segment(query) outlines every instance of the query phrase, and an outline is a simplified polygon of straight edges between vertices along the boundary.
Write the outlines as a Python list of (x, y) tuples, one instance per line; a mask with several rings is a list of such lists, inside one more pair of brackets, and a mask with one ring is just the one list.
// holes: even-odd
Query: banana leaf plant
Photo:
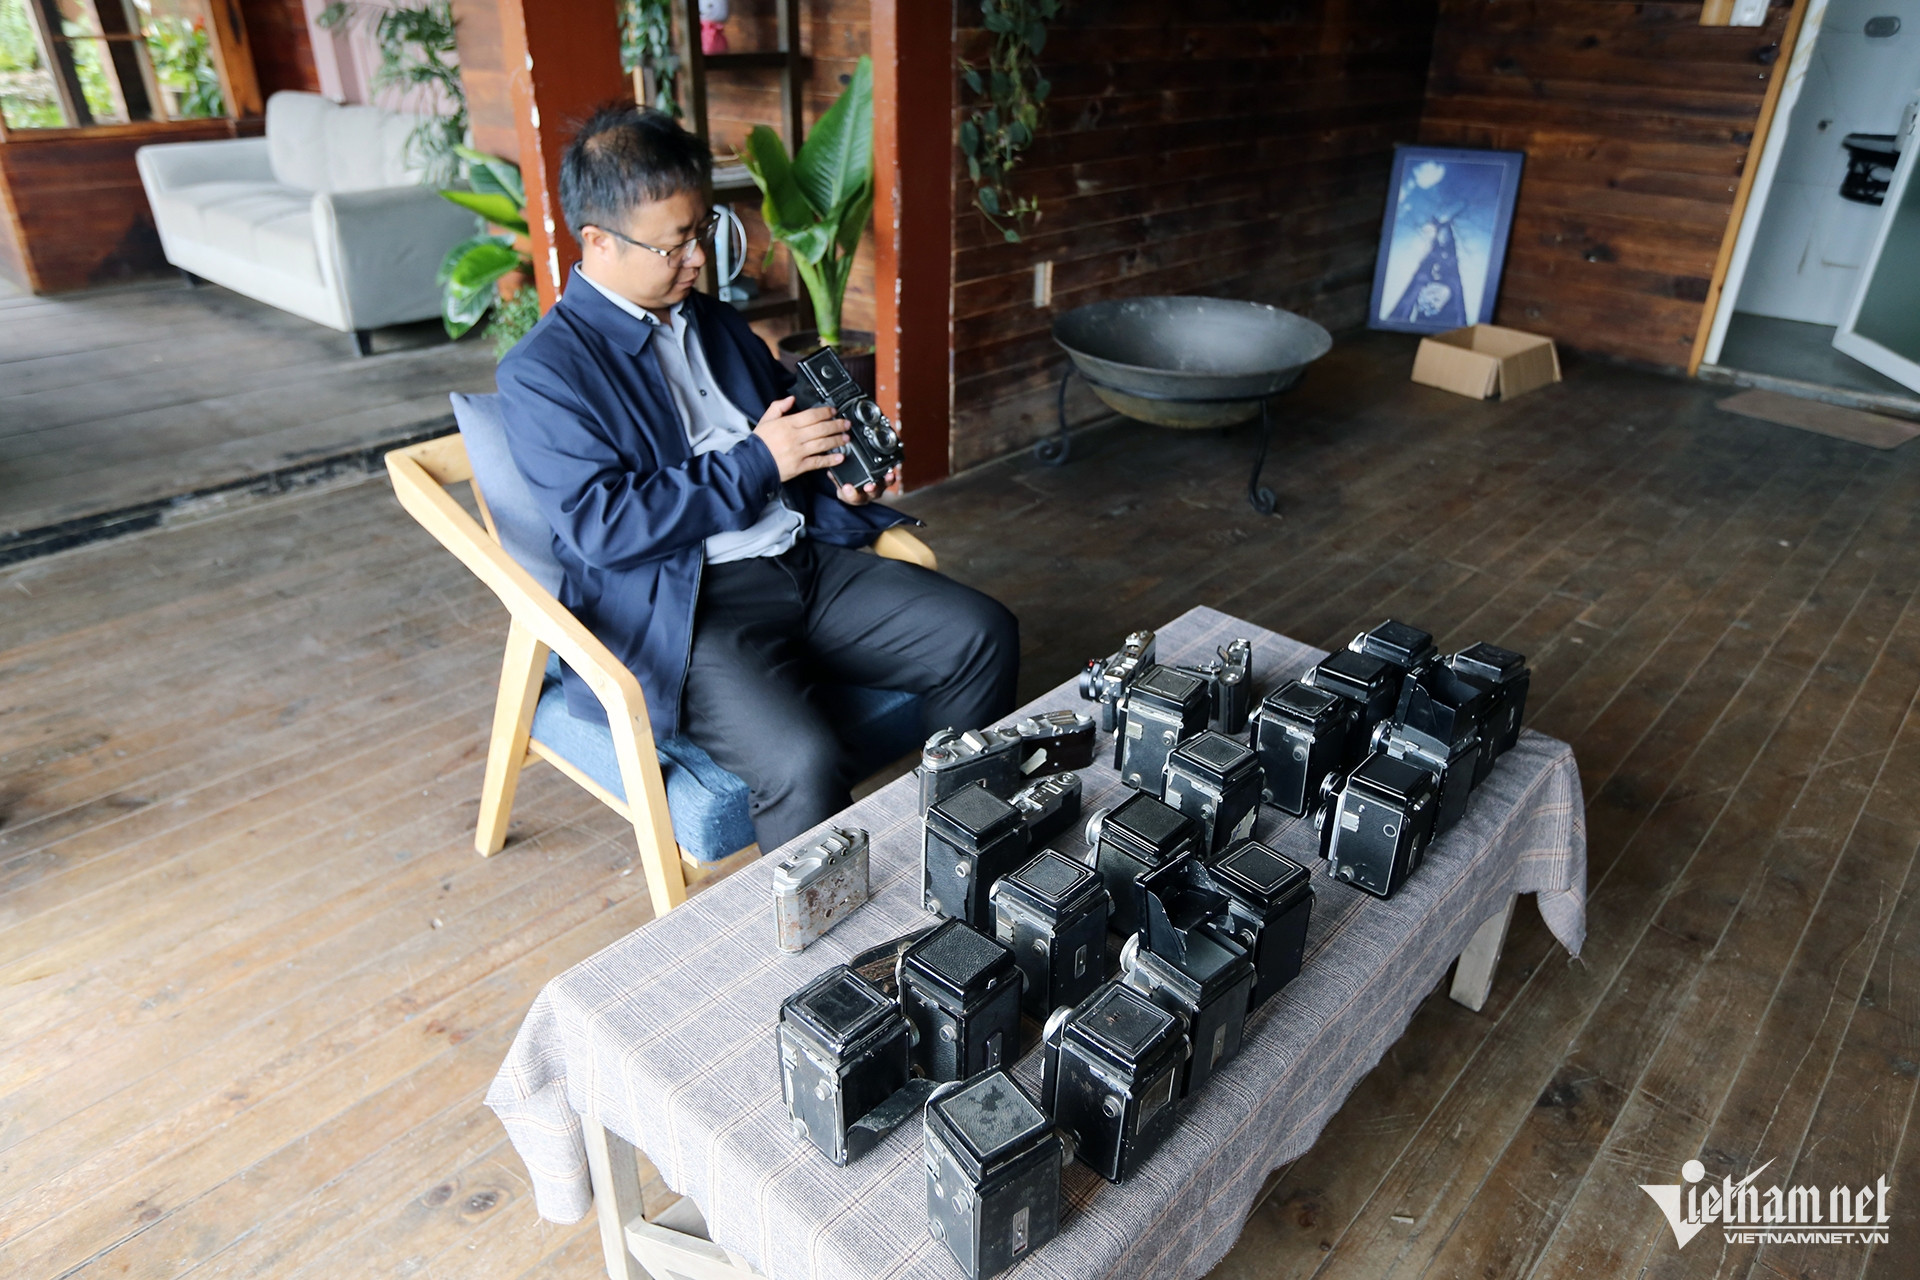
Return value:
[(820, 341), (829, 347), (840, 344), (841, 315), (851, 267), (873, 204), (872, 125), (873, 89), (871, 60), (862, 56), (846, 89), (810, 132), (796, 155), (790, 159), (780, 136), (767, 126), (755, 126), (740, 157), (763, 194), (762, 216), (775, 243), (785, 244), (811, 299)]
[(491, 331), (501, 356), (538, 318), (537, 306), (512, 305), (517, 296), (530, 288), (532, 261), (525, 247), (529, 229), (525, 209), (526, 196), (520, 170), (513, 162), (460, 145), (455, 151), (468, 164), (470, 189), (442, 189), (441, 196), (475, 213), (493, 229), (456, 244), (444, 257), (436, 277), (442, 292), (443, 323), (450, 337), (460, 338), (491, 310), (496, 311)]

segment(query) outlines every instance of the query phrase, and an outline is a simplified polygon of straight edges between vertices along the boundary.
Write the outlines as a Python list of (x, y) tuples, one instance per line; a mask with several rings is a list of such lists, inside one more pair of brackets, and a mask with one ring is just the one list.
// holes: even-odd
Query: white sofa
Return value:
[(279, 92), (266, 105), (266, 137), (145, 146), (135, 156), (167, 260), (183, 271), (355, 337), (360, 353), (368, 354), (368, 331), (382, 326), (432, 318), (441, 314), (435, 272), (448, 249), (477, 230), (475, 218), (420, 182), (406, 162), (407, 139), (419, 118), (366, 106), (342, 106), (314, 93)]

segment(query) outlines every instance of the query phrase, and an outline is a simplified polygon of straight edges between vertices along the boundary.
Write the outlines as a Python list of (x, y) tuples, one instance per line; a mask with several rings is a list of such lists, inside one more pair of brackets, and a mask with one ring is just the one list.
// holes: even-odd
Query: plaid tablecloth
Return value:
[[(838, 1170), (788, 1131), (777, 1067), (774, 1030), (782, 1000), (836, 962), (934, 920), (919, 907), (921, 831), (913, 779), (901, 778), (835, 819), (870, 831), (873, 901), (798, 957), (775, 949), (769, 878), (773, 859), (764, 859), (557, 977), (538, 996), (486, 1098), (529, 1168), (542, 1217), (572, 1223), (589, 1210), (591, 1194), (579, 1116), (587, 1113), (644, 1151), (667, 1183), (701, 1206), (713, 1238), (772, 1278), (953, 1277), (958, 1271), (926, 1228), (921, 1125), (910, 1121), (852, 1165)], [(1062, 1234), (1011, 1273), (1019, 1277), (1202, 1276), (1229, 1250), (1267, 1173), (1306, 1151), (1352, 1089), (1398, 1037), (1475, 930), (1513, 892), (1533, 892), (1552, 932), (1574, 954), (1584, 938), (1586, 867), (1582, 793), (1570, 748), (1530, 731), (1496, 766), (1459, 824), (1431, 846), (1422, 869), (1388, 902), (1327, 879), (1310, 826), (1264, 808), (1255, 834), (1313, 870), (1314, 904), (1303, 973), (1251, 1019), (1243, 1049), (1187, 1106), (1176, 1130), (1132, 1180), (1115, 1187), (1077, 1163), (1066, 1172)], [(1160, 661), (1199, 661), (1236, 635), (1252, 639), (1255, 689), (1262, 692), (1302, 673), (1323, 653), (1202, 607), (1160, 630)], [(1096, 766), (1083, 772), (1087, 812), (1123, 798), (1106, 739)], [(1037, 1097), (1040, 1054), (1030, 1051), (1013, 1074)], [(1083, 706), (1067, 683), (1026, 710)], [(1055, 847), (1083, 850), (1077, 833)]]

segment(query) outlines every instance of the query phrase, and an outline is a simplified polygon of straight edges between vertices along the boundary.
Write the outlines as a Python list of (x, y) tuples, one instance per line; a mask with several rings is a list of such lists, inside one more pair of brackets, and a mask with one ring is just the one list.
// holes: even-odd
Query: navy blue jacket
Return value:
[[(693, 456), (684, 426), (649, 347), (656, 326), (625, 313), (584, 279), (572, 279), (560, 302), (517, 345), (497, 369), (510, 450), (553, 534), (553, 551), (564, 572), (560, 600), (637, 676), (658, 738), (677, 734), (707, 537), (749, 527), (781, 487), (773, 455), (756, 435), (727, 450)], [(684, 313), (701, 341), (710, 370), (727, 400), (757, 418), (767, 404), (790, 393), (793, 379), (733, 308), (696, 291), (688, 296)], [(910, 518), (880, 505), (849, 506), (838, 499), (825, 471), (815, 471), (784, 485), (785, 499), (806, 518), (805, 536), (844, 546), (866, 546), (884, 529)], [(584, 680), (565, 672), (568, 708), (577, 716), (604, 722), (605, 711)]]

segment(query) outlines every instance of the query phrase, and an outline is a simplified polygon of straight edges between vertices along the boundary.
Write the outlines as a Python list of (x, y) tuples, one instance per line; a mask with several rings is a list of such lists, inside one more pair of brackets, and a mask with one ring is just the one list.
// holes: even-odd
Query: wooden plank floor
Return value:
[[(1205, 602), (1325, 646), (1390, 613), (1432, 628), (1449, 646), (1491, 638), (1533, 657), (1532, 724), (1575, 744), (1590, 806), (1592, 897), (1586, 954), (1572, 962), (1523, 904), (1487, 1008), (1477, 1016), (1435, 994), (1307, 1156), (1279, 1174), (1218, 1277), (1912, 1276), (1919, 1064), (1920, 822), (1919, 452), (1874, 450), (1716, 412), (1710, 387), (1578, 363), (1565, 383), (1505, 405), (1478, 405), (1405, 383), (1410, 344), (1376, 335), (1342, 344), (1293, 396), (1269, 469), (1285, 514), (1262, 521), (1241, 499), (1250, 438), (1120, 425), (1083, 434), (1064, 469), (1015, 458), (906, 499), (952, 574), (998, 593), (1023, 619), (1023, 697), (1052, 686), (1127, 630)], [(481, 1093), (540, 983), (649, 916), (619, 821), (546, 769), (528, 773), (506, 852), (482, 862), (470, 844), (504, 615), (400, 510), (380, 481), (365, 481), (0, 571), (0, 1275), (28, 1277), (417, 1275), (591, 1277), (600, 1274), (592, 1228), (544, 1225)], [(1894, 1185), (1892, 1247), (1752, 1250), (1704, 1236), (1681, 1252), (1638, 1183), (1669, 1181), (1696, 1154), (1715, 1178), (1773, 1160), (1765, 1181)]]
[(192, 289), (177, 280), (44, 297), (0, 295), (0, 535), (36, 529), (233, 483), (419, 434), (422, 427), (448, 419), (448, 390), (492, 390), (493, 355), (484, 340), (447, 344), (436, 321), (376, 331), (374, 357), (356, 357), (351, 337), (213, 285)]

